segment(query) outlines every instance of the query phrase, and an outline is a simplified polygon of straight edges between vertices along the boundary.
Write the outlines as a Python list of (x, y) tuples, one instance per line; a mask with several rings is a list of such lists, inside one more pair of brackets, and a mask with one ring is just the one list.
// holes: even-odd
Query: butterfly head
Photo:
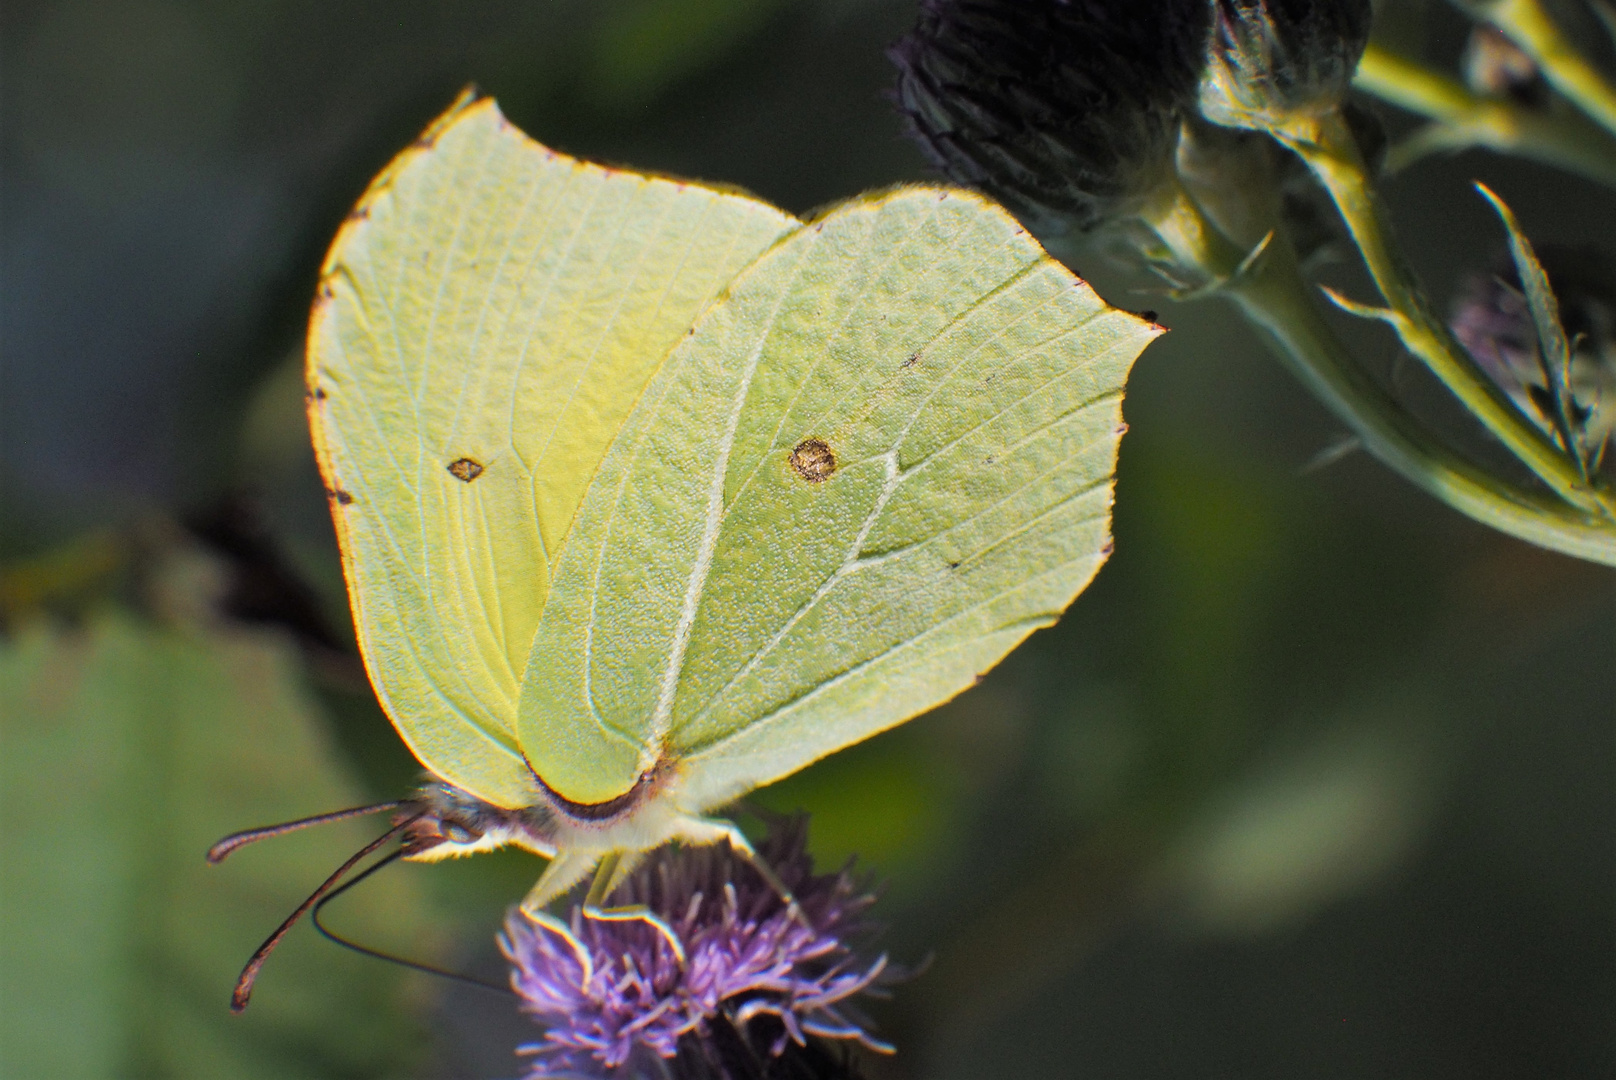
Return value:
[(454, 858), (514, 845), (548, 858), (555, 855), (554, 829), (549, 809), (541, 804), (511, 810), (492, 805), (451, 784), (433, 780), (394, 810), (394, 824), (403, 826), (402, 845), (405, 859), (426, 862)]

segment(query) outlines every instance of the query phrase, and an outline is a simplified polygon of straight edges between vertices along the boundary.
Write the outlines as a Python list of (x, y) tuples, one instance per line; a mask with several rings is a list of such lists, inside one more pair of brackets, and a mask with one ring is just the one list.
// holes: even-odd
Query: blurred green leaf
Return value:
[(937, 754), (920, 738), (895, 732), (848, 748), (757, 793), (752, 800), (779, 813), (804, 810), (813, 815), (809, 846), (820, 869), (835, 868), (856, 855), (861, 864), (877, 869), (884, 881), (903, 887), (921, 883), (949, 843), (959, 805), (959, 787), (940, 765)]
[[(397, 1075), (420, 1047), (407, 1004), (421, 992), (411, 976), (319, 941), (308, 927), (298, 928), (269, 961), (252, 1007), (240, 1018), (228, 1012), (230, 987), (247, 956), (320, 879), (378, 830), (379, 822), (346, 822), (253, 846), (216, 868), (203, 861), (207, 846), (227, 832), (350, 805), (360, 800), (354, 784), (334, 762), (290, 647), (278, 636), (223, 627), (172, 628), (105, 610), (74, 631), (35, 622), (0, 644), (0, 778), (13, 811), (0, 844), (6, 915), (0, 945), (5, 1001), (0, 1028), (0, 1061), (6, 1076), (87, 1080), (98, 1077), (353, 1077)], [(378, 948), (430, 956), (433, 939), (423, 907), (407, 876), (386, 873), (333, 906), (329, 920), (340, 931)]]
[(60, 613), (77, 609), (105, 594), (130, 560), (129, 546), (123, 537), (109, 529), (99, 529), (83, 535), (73, 541), (30, 558), (10, 562), (0, 567), (0, 626), (10, 626), (38, 616), (48, 610)]
[(1207, 802), (1164, 861), (1160, 879), (1196, 927), (1215, 934), (1250, 936), (1296, 927), (1329, 904), (1359, 892), (1384, 878), (1409, 856), (1424, 833), (1434, 806), (1436, 781), (1429, 731), (1436, 708), (1399, 689), (1367, 703), (1325, 732), (1276, 753)]

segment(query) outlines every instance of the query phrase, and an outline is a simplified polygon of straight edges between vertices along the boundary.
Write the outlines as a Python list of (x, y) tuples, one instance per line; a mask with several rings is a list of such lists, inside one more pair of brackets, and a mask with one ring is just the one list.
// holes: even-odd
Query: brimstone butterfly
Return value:
[(308, 343), (309, 419), (333, 511), (359, 643), (375, 692), (412, 752), (439, 780), (406, 804), (405, 857), (433, 859), (517, 843), (552, 859), (523, 906), (534, 913), (598, 867), (594, 896), (641, 853), (669, 841), (746, 843), (713, 809), (958, 695), (1035, 629), (1052, 624), (1105, 560), (1123, 387), (1132, 361), (1161, 328), (1105, 304), (991, 201), (959, 188), (904, 186), (855, 198), (803, 221), (739, 191), (582, 163), (538, 145), (507, 123), (491, 100), (466, 95), (381, 173), (338, 234), (323, 267)]

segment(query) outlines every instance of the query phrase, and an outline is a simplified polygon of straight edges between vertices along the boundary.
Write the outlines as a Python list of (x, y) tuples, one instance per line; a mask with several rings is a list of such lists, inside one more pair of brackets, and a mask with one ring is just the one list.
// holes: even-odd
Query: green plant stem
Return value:
[(1434, 312), (1395, 242), (1387, 217), (1343, 116), (1338, 111), (1316, 116), (1300, 116), (1273, 135), (1303, 158), (1332, 197), (1389, 308), (1387, 316), (1409, 351), (1422, 360), (1458, 400), (1559, 497), (1577, 508), (1616, 521), (1616, 507), (1585, 484), (1576, 465), (1542, 431), (1527, 418), (1479, 368)]
[(1593, 522), (1565, 503), (1545, 495), (1514, 489), (1440, 444), (1351, 358), (1324, 318), (1298, 270), (1290, 243), (1277, 236), (1247, 273), (1229, 282), (1222, 291), (1261, 332), (1290, 371), (1359, 438), (1369, 453), (1434, 497), (1481, 523), (1532, 544), (1616, 567), (1616, 529)]
[(1502, 153), (1513, 154), (1568, 171), (1616, 188), (1616, 139), (1582, 114), (1563, 109), (1555, 112), (1535, 110), (1510, 101), (1476, 94), (1457, 79), (1371, 43), (1361, 60), (1354, 79), (1355, 86), (1394, 105), (1434, 121), (1434, 125), (1415, 138), (1426, 151), (1481, 146)]
[(1471, 5), (1476, 13), (1507, 36), (1533, 60), (1553, 87), (1608, 131), (1616, 134), (1616, 91), (1601, 73), (1575, 50), (1539, 0), (1482, 0)]
[(1200, 280), (1191, 291), (1192, 295), (1200, 289), (1216, 289), (1235, 274), (1244, 254), (1212, 224), (1180, 181), (1175, 178), (1160, 189), (1155, 200), (1142, 211), (1141, 215), (1163, 246), (1165, 260), (1180, 269), (1192, 270)]
[(1254, 256), (1247, 253), (1217, 230), (1182, 185), (1169, 186), (1142, 215), (1172, 263), (1205, 281), (1193, 295), (1221, 295), (1236, 305), (1258, 330), (1293, 374), (1362, 441), (1366, 451), (1425, 491), (1478, 522), (1541, 547), (1616, 567), (1616, 524), (1589, 515), (1544, 491), (1522, 489), (1484, 471), (1441, 443), (1355, 362), (1324, 319), (1312, 290), (1300, 274), (1293, 247), (1282, 234), (1272, 233)]

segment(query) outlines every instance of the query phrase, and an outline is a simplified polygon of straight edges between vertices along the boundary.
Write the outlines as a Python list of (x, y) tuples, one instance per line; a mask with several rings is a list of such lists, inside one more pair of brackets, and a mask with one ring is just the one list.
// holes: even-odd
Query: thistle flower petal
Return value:
[(713, 1073), (713, 1061), (734, 1061), (737, 1039), (766, 1043), (765, 1053), (775, 1056), (808, 1044), (810, 1037), (852, 1041), (882, 1052), (891, 1049), (871, 1036), (852, 999), (869, 991), (889, 973), (885, 956), (864, 960), (852, 946), (872, 931), (865, 915), (874, 898), (847, 869), (815, 876), (806, 848), (806, 817), (779, 821), (757, 851), (797, 899), (801, 914), (795, 916), (749, 864), (726, 847), (664, 848), (653, 854), (607, 899), (610, 906), (644, 905), (668, 923), (685, 948), (683, 965), (662, 935), (645, 922), (589, 919), (575, 906), (568, 921), (511, 912), (500, 940), (523, 1010), (546, 1027), (541, 1040), (520, 1048), (533, 1058), (528, 1080), (568, 1077), (623, 1079), (640, 1075), (742, 1076), (728, 1065)]

